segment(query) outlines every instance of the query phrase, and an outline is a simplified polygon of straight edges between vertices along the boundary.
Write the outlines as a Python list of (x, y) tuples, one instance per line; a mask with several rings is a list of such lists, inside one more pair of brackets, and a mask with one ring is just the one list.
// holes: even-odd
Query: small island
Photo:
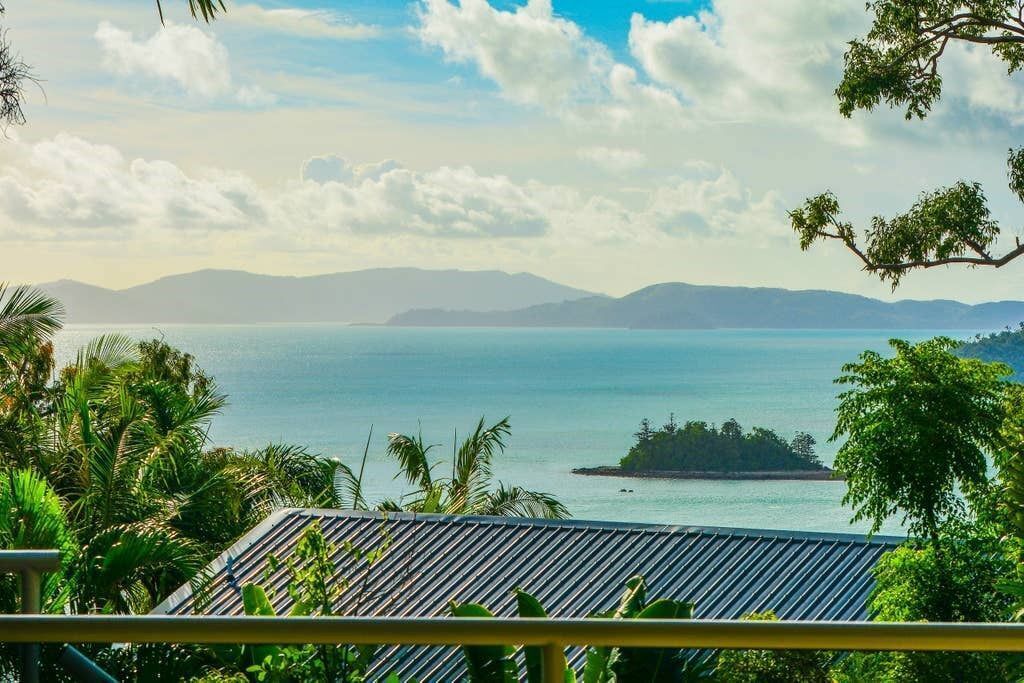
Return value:
[(719, 427), (702, 421), (688, 421), (680, 427), (676, 422), (673, 414), (661, 429), (652, 429), (650, 421), (644, 418), (636, 435), (636, 442), (618, 465), (572, 469), (575, 474), (601, 476), (620, 476), (644, 478), (794, 480), (825, 480), (838, 478), (834, 471), (822, 465), (814, 450), (816, 442), (813, 436), (800, 431), (790, 442), (768, 428), (755, 427), (746, 433), (735, 419), (728, 420)]

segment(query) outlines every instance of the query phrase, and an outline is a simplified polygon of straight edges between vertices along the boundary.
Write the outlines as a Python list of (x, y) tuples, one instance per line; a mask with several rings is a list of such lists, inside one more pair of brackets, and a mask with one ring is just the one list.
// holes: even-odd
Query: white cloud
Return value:
[(232, 99), (246, 106), (267, 106), (275, 101), (274, 96), (256, 85), (245, 85), (236, 88), (232, 79), (227, 48), (213, 35), (193, 26), (169, 23), (159, 29), (148, 39), (138, 40), (129, 32), (106, 21), (100, 23), (94, 35), (102, 51), (102, 64), (105, 69), (119, 76), (175, 86), (190, 97), (207, 101)]
[[(586, 245), (598, 242), (629, 241), (643, 243), (668, 239), (739, 239), (755, 243), (784, 230), (784, 214), (776, 194), (755, 195), (730, 173), (717, 167), (690, 164), (680, 174), (629, 199), (583, 193), (570, 187), (484, 174), (466, 166), (414, 171), (391, 161), (357, 165), (330, 154), (305, 161), (300, 178), (272, 187), (261, 186), (243, 173), (216, 169), (188, 173), (169, 161), (126, 158), (118, 149), (62, 134), (31, 145), (11, 142), (16, 157), (0, 171), (0, 217), (8, 238), (66, 242), (113, 238), (143, 241), (185, 233), (192, 244), (228, 231), (240, 241), (272, 241), (276, 248), (329, 248), (356, 240), (406, 236), (425, 238), (525, 238), (550, 241), (551, 245)], [(605, 150), (597, 155), (630, 158), (629, 150)]]
[(611, 65), (611, 57), (603, 45), (586, 37), (575, 23), (554, 16), (550, 0), (532, 0), (512, 11), (495, 10), (486, 0), (464, 0), (457, 5), (445, 0), (424, 0), (420, 7), (418, 34), (426, 44), (441, 48), (448, 59), (454, 62), (474, 64), (483, 75), (497, 83), (506, 97), (516, 102), (559, 108), (580, 98), (591, 98), (602, 86), (601, 79)]
[(333, 11), (326, 9), (281, 8), (268, 9), (252, 4), (233, 4), (229, 12), (225, 15), (226, 21), (239, 23), (268, 30), (306, 37), (342, 40), (362, 40), (377, 37), (381, 32), (379, 27), (353, 22)]
[(323, 184), (331, 182), (346, 183), (361, 182), (365, 180), (379, 181), (382, 175), (390, 171), (401, 169), (401, 165), (396, 160), (386, 160), (379, 162), (353, 165), (345, 159), (336, 155), (326, 155), (308, 158), (302, 165), (299, 179)]
[(302, 182), (291, 187), (277, 199), (282, 216), (304, 214), (307, 225), (360, 234), (412, 233), (440, 237), (535, 237), (547, 232), (549, 225), (541, 210), (524, 189), (503, 176), (483, 176), (470, 167), (442, 167), (428, 172), (418, 172), (403, 168), (394, 162), (353, 166), (338, 157), (318, 157), (304, 163)]
[(802, 122), (845, 142), (860, 143), (863, 135), (859, 126), (841, 119), (831, 93), (840, 72), (845, 42), (864, 26), (864, 9), (845, 0), (761, 0), (753, 12), (748, 0), (717, 0), (697, 17), (683, 16), (667, 22), (647, 20), (642, 14), (633, 14), (629, 32), (630, 52), (643, 71), (614, 60), (606, 46), (587, 36), (577, 24), (555, 15), (548, 0), (530, 0), (526, 5), (507, 11), (497, 9), (484, 0), (422, 0), (418, 33), (424, 42), (442, 49), (449, 60), (476, 65), (481, 74), (497, 83), (503, 95), (517, 102), (541, 105), (578, 122), (596, 122), (620, 128), (638, 124), (683, 127), (710, 121), (786, 120)]
[(242, 173), (218, 170), (189, 174), (168, 161), (125, 158), (115, 147), (94, 144), (65, 133), (30, 146), (14, 142), (19, 158), (0, 174), (0, 213), (10, 218), (6, 223), (24, 239), (30, 229), (37, 239), (51, 239), (58, 235), (91, 239), (101, 234), (116, 236), (153, 230), (208, 232), (227, 229), (253, 233), (263, 231), (297, 239), (351, 235), (415, 234), (442, 237), (537, 237), (550, 227), (541, 210), (524, 188), (501, 176), (484, 176), (467, 167), (443, 167), (422, 173), (404, 169), (393, 161), (353, 166), (336, 157), (319, 157), (304, 164), (303, 179), (272, 189), (262, 188)]
[(236, 98), (239, 103), (245, 106), (256, 108), (262, 108), (271, 106), (277, 102), (277, 96), (269, 92), (257, 85), (246, 85), (239, 88), (235, 93)]
[(581, 159), (592, 163), (606, 171), (619, 174), (633, 170), (643, 166), (647, 159), (646, 155), (641, 151), (634, 149), (615, 148), (602, 146), (594, 146), (578, 149), (577, 156)]
[(207, 231), (242, 227), (265, 217), (263, 202), (255, 185), (239, 173), (212, 172), (191, 177), (167, 161), (127, 160), (115, 147), (95, 144), (64, 133), (31, 146), (17, 145), (21, 163), (9, 164), (0, 176), (0, 211), (10, 217), (11, 230), (27, 229), (29, 225), (42, 228), (42, 237), (49, 237), (78, 229), (121, 235), (138, 226), (179, 228)]
[(496, 9), (485, 0), (463, 0), (457, 4), (449, 0), (421, 0), (417, 34), (425, 44), (440, 48), (449, 61), (474, 65), (482, 75), (497, 84), (505, 98), (523, 104), (539, 106), (577, 124), (595, 124), (617, 128), (636, 123), (676, 124), (683, 112), (676, 96), (666, 89), (639, 81), (635, 70), (615, 61), (605, 45), (588, 37), (577, 24), (554, 14), (550, 0), (532, 0), (509, 11)]
[(947, 47), (942, 70), (944, 98), (960, 98), (973, 111), (996, 116), (1015, 126), (1024, 125), (1024, 75), (1017, 73), (1008, 76), (1005, 62), (993, 55), (989, 46), (952, 44)]
[(639, 13), (632, 16), (629, 37), (630, 51), (650, 78), (680, 95), (697, 118), (723, 121), (780, 121), (810, 126), (838, 142), (858, 144), (865, 140), (861, 125), (844, 120), (838, 112), (832, 91), (841, 76), (843, 52), (847, 41), (864, 29), (866, 15), (861, 6), (841, 0), (821, 0), (809, 3), (799, 0), (761, 0), (754, 12), (744, 0), (715, 0), (710, 9), (693, 16), (682, 16), (666, 22), (648, 20)]
[(653, 193), (647, 211), (649, 219), (657, 229), (673, 235), (680, 234), (695, 237), (739, 238), (757, 242), (787, 237), (791, 232), (785, 220), (786, 206), (777, 192), (768, 192), (759, 196), (749, 190), (728, 170), (701, 163), (691, 163), (683, 176), (674, 178)]

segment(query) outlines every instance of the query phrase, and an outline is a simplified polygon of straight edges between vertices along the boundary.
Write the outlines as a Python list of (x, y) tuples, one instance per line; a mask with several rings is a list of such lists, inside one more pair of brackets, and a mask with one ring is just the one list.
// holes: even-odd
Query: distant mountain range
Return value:
[(1024, 319), (1024, 301), (1005, 301), (971, 305), (949, 300), (887, 302), (857, 295), (823, 290), (796, 291), (774, 288), (703, 286), (680, 283), (667, 283), (647, 287), (621, 298), (591, 297), (556, 303), (548, 303), (507, 311), (414, 310), (394, 316), (388, 324), (398, 326), (590, 327), (667, 329), (760, 328), (962, 329), (981, 330), (1015, 326)]
[(269, 276), (229, 270), (205, 270), (161, 278), (153, 282), (117, 291), (68, 280), (43, 284), (39, 287), (64, 302), (68, 323), (214, 323), (315, 322), (381, 323), (408, 309), (433, 307), (489, 311), (509, 310), (585, 297), (595, 297), (594, 293), (561, 285), (527, 273), (512, 274), (494, 271), (424, 270), (409, 268), (366, 270), (306, 277)]
[(124, 290), (111, 290), (66, 279), (38, 286), (64, 302), (70, 323), (265, 323), (332, 322), (423, 326), (578, 327), (671, 329), (756, 328), (998, 329), (1024, 322), (1024, 301), (1005, 301), (971, 305), (949, 300), (889, 302), (835, 291), (709, 286), (674, 283), (656, 284), (617, 299), (565, 286), (528, 273), (510, 274), (498, 271), (425, 270), (410, 268), (385, 268), (303, 277), (258, 275), (242, 271), (206, 270), (166, 277)]

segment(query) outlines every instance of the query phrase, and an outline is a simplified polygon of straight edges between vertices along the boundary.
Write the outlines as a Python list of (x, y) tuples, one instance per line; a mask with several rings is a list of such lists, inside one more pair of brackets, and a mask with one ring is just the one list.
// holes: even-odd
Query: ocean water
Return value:
[[(817, 438), (822, 459), (830, 464), (838, 445), (829, 443), (838, 388), (832, 382), (842, 367), (865, 349), (886, 350), (889, 337), (919, 340), (935, 335), (927, 331), (690, 330), (680, 331), (552, 329), (434, 329), (305, 325), (198, 326), (172, 325), (131, 327), (71, 325), (57, 339), (57, 356), (67, 361), (91, 336), (114, 331), (142, 339), (158, 336), (193, 354), (229, 396), (230, 404), (215, 421), (210, 436), (217, 445), (255, 447), (274, 441), (299, 443), (358, 468), (369, 430), (374, 427), (365, 478), (369, 499), (400, 495), (406, 488), (385, 454), (387, 432), (423, 433), (443, 471), (450, 470), (454, 432), (465, 435), (482, 415), (491, 421), (510, 415), (513, 434), (495, 468), (498, 479), (555, 494), (576, 518), (733, 527), (830, 531), (864, 531), (864, 525), (850, 525), (841, 482), (694, 481), (626, 479), (572, 475), (571, 468), (616, 463), (628, 449), (641, 417), (661, 425), (672, 411), (679, 422), (696, 419), (719, 423), (734, 416), (745, 427), (768, 426), (788, 438), (801, 429)], [(884, 531), (899, 532), (895, 522)], [(974, 330), (952, 335), (967, 338)]]

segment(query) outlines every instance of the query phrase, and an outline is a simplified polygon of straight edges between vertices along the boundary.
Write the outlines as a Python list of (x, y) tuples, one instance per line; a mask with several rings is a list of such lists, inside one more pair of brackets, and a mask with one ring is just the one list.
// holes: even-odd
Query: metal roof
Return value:
[[(205, 614), (242, 615), (240, 587), (250, 582), (265, 586), (279, 614), (290, 608), (283, 567), (267, 575), (267, 554), (286, 560), (304, 528), (317, 519), (328, 541), (336, 545), (337, 575), (350, 581), (337, 613), (355, 616), (447, 616), (449, 600), (483, 603), (499, 616), (516, 613), (512, 589), (519, 587), (536, 596), (553, 617), (582, 617), (617, 606), (625, 580), (638, 573), (645, 577), (652, 597), (695, 601), (697, 618), (735, 618), (752, 611), (774, 610), (781, 619), (824, 620), (862, 620), (867, 617), (865, 603), (873, 583), (869, 571), (881, 554), (893, 548), (901, 539), (853, 535), (565, 520), (559, 521), (529, 519), (326, 510), (283, 509), (275, 513), (222, 554), (211, 566), (212, 578)], [(463, 671), (461, 654), (456, 649), (389, 646), (381, 650), (374, 666), (376, 674), (398, 673), (402, 680), (457, 680)], [(341, 548), (345, 542), (367, 551), (379, 545), (385, 532), (391, 541), (385, 554), (369, 571)], [(154, 611), (170, 614), (192, 614), (193, 599), (190, 587), (185, 585)], [(570, 650), (570, 664), (580, 666), (582, 653)]]

